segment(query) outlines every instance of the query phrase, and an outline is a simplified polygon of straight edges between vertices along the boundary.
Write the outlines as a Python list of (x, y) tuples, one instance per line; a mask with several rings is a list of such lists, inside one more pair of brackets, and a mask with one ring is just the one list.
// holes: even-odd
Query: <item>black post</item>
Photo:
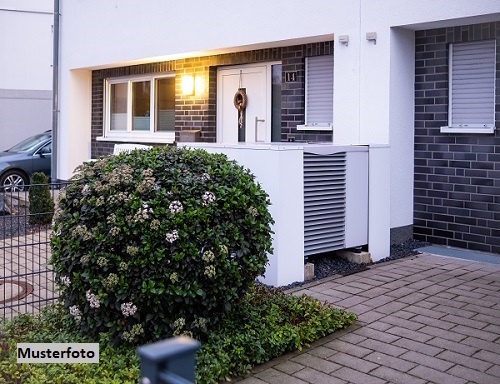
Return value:
[(200, 346), (199, 342), (188, 337), (183, 336), (165, 340), (156, 343), (144, 346), (138, 348), (138, 353), (141, 360), (141, 384), (192, 384), (195, 380), (195, 355)]

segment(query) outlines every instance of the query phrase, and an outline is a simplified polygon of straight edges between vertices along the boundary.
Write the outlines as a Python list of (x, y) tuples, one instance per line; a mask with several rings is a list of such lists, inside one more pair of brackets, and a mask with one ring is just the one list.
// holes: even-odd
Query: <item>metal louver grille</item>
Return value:
[(304, 152), (304, 253), (306, 257), (314, 254), (336, 250), (344, 248), (345, 240), (346, 181), (346, 152), (329, 155), (318, 155)]

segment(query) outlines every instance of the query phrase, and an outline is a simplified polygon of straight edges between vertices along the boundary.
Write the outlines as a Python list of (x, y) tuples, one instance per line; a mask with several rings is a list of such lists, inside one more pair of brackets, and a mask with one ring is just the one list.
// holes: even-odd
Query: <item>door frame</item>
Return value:
[(236, 65), (220, 66), (217, 69), (217, 87), (216, 102), (217, 106), (216, 111), (216, 143), (225, 143), (221, 140), (222, 136), (222, 123), (221, 119), (222, 113), (222, 104), (219, 98), (222, 93), (222, 81), (220, 81), (220, 72), (224, 70), (238, 70), (243, 68), (260, 67), (266, 66), (266, 97), (267, 101), (265, 118), (268, 123), (266, 135), (265, 143), (270, 143), (272, 139), (271, 125), (272, 123), (271, 116), (272, 118), (272, 65), (282, 64), (282, 61), (272, 61), (268, 62), (254, 63)]

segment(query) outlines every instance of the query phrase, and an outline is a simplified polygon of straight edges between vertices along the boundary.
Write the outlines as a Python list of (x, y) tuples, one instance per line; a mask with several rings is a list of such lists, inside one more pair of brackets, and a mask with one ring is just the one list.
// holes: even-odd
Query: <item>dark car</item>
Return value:
[(23, 141), (11, 148), (0, 153), (0, 190), (17, 192), (25, 189), (25, 185), (29, 183), (31, 176), (34, 172), (44, 172), (49, 178), (51, 171), (52, 137), (51, 131), (47, 131), (33, 136)]

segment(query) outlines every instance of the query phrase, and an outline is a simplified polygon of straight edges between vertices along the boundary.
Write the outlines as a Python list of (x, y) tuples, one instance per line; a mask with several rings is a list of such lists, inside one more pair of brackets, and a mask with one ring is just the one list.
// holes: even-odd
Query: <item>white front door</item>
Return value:
[[(261, 64), (257, 65), (249, 65), (218, 69), (217, 84), (217, 142), (226, 143), (237, 143), (238, 141), (250, 143), (271, 141), (271, 64)], [(238, 111), (234, 105), (234, 95), (241, 87), (246, 91), (247, 99), (247, 105), (243, 113), (243, 126), (239, 136), (239, 118)]]

